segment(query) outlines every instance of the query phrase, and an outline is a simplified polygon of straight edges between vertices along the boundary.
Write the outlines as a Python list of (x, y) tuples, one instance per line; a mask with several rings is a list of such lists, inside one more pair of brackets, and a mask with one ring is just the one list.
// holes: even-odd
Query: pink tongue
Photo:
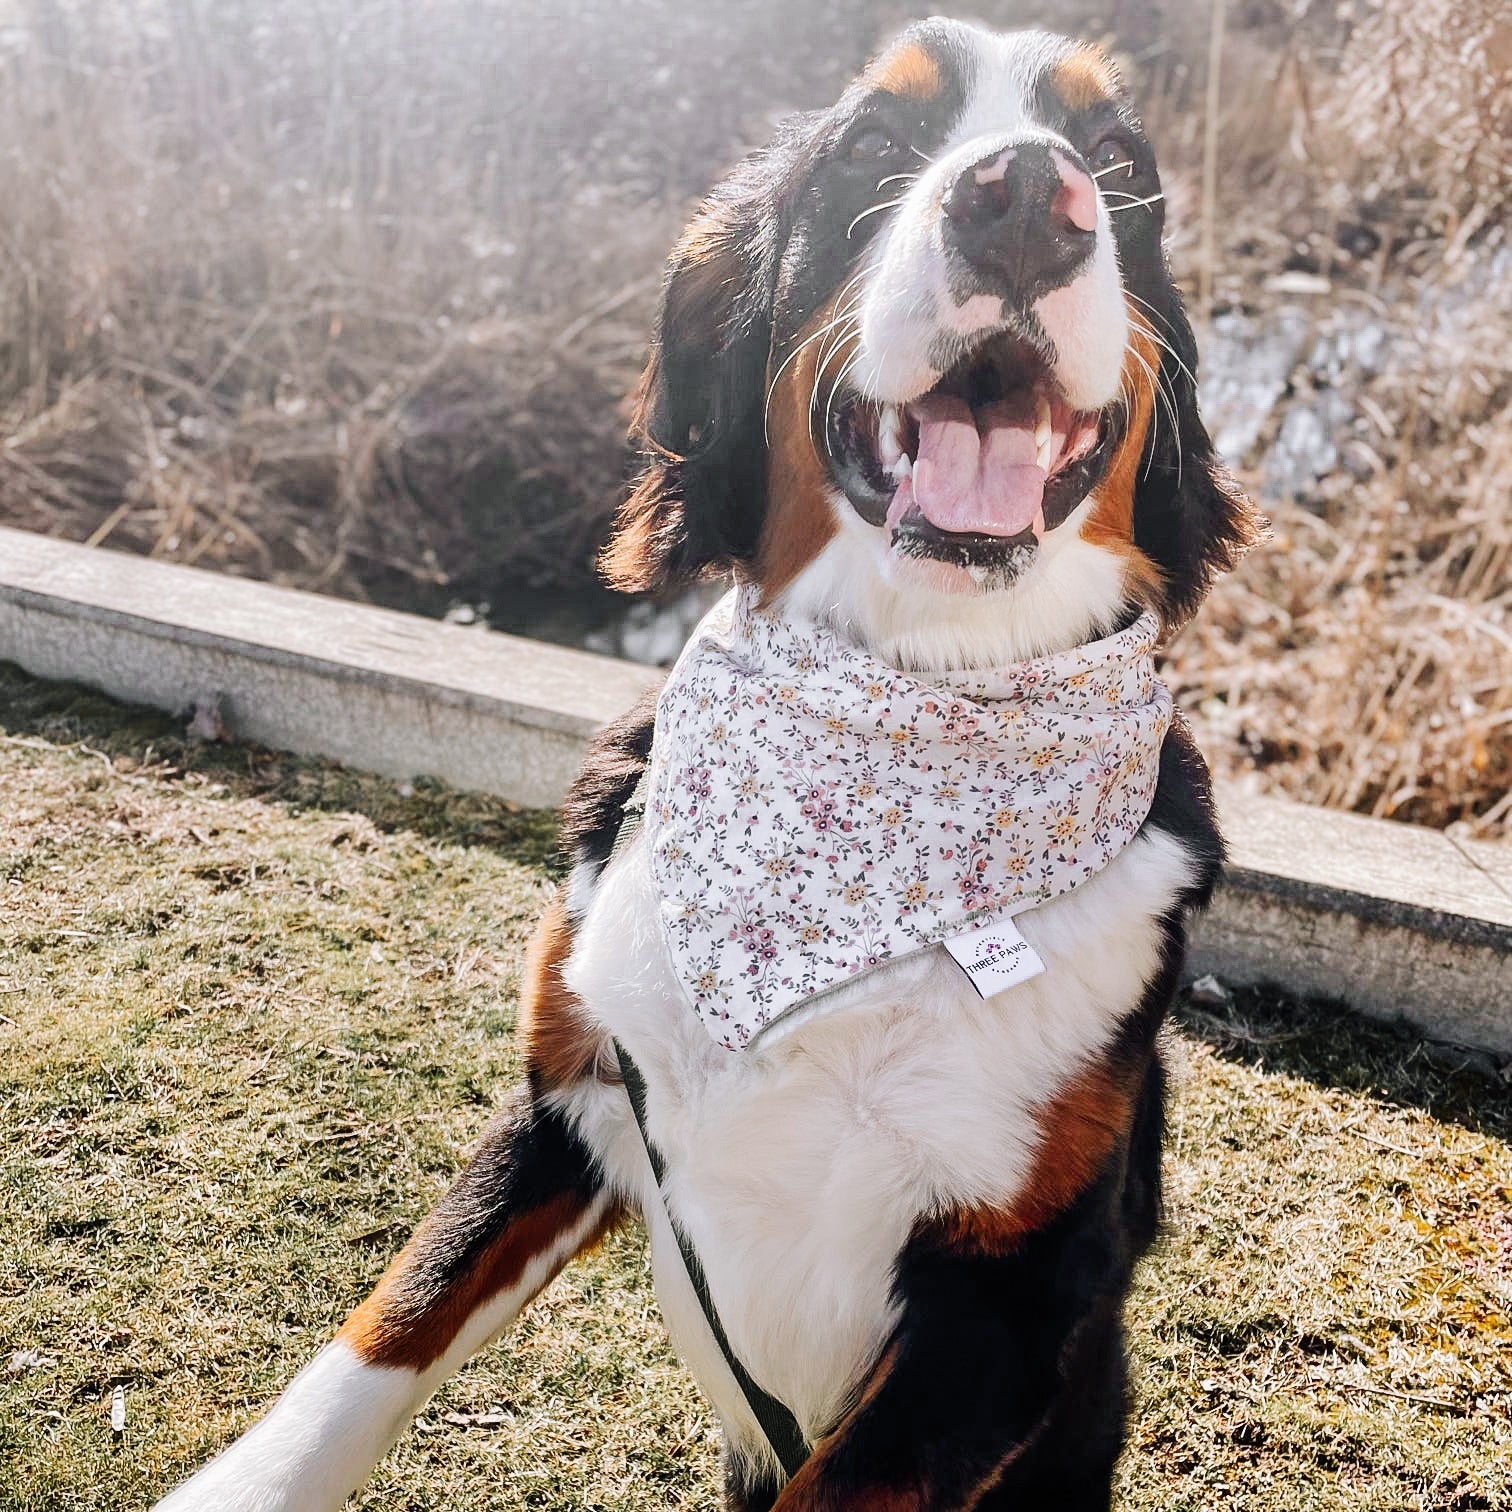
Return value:
[(1010, 538), (1030, 528), (1040, 510), (1047, 474), (1036, 462), (1035, 400), (1026, 392), (973, 412), (963, 399), (933, 395), (911, 407), (919, 426), (919, 444), (913, 468), (912, 497), (925, 518), (938, 529)]

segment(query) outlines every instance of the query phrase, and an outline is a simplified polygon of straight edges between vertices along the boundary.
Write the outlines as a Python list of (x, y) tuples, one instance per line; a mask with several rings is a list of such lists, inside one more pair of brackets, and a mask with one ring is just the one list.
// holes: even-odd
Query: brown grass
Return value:
[[(660, 259), (694, 196), (780, 110), (826, 102), (905, 9), (861, 0), (697, 7), (671, 0), (582, 0), (568, 8), (388, 0), (0, 1), (0, 520), (51, 533), (434, 612), (487, 599), (499, 624), (537, 627), (569, 597), (579, 619), (612, 612), (590, 565), (621, 483), (622, 404), (643, 355)], [(1265, 500), (1278, 531), (1176, 646), (1171, 673), (1220, 767), (1304, 798), (1504, 837), (1512, 820), (1512, 564), (1508, 205), (1512, 23), (1498, 0), (1368, 0), (1351, 10), (1229, 3), (1213, 132), (1205, 109), (1212, 0), (994, 0), (969, 7), (1002, 24), (1045, 21), (1108, 42), (1119, 54), (1166, 161), (1176, 267), (1222, 313), (1301, 304), (1320, 339), (1339, 315), (1366, 309), (1393, 341), (1383, 372), (1293, 373), (1286, 403), (1329, 389), (1339, 463), (1315, 490)], [(1276, 277), (1322, 279), (1327, 296), (1286, 294)], [(1200, 193), (1207, 140), (1215, 143), (1211, 199)]]

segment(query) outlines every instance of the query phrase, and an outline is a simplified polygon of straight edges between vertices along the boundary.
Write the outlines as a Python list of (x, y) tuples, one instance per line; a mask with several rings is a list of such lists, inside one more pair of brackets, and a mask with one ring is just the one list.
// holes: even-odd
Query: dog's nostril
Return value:
[(974, 225), (1001, 219), (1012, 209), (1014, 200), (1014, 184), (1006, 174), (983, 182), (978, 177), (978, 169), (968, 170), (959, 177), (942, 204), (945, 214), (958, 225)]

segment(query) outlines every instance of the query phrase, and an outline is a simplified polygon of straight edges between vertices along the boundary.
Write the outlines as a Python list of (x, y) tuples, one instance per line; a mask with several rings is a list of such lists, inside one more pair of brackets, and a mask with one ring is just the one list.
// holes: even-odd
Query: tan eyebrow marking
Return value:
[(1083, 110), (1114, 97), (1120, 92), (1120, 82), (1116, 68), (1100, 49), (1090, 44), (1079, 44), (1056, 64), (1051, 77), (1052, 86), (1069, 109)]
[(868, 72), (867, 77), (875, 86), (892, 94), (923, 100), (934, 99), (943, 89), (943, 79), (939, 63), (922, 43), (910, 43), (880, 58)]

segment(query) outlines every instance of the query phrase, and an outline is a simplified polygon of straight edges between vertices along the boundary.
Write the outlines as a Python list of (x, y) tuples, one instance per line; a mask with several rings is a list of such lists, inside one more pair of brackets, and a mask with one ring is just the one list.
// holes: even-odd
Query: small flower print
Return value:
[(747, 1046), (774, 1016), (854, 974), (949, 935), (969, 918), (1054, 897), (1098, 871), (1137, 832), (1151, 802), (1171, 701), (1153, 671), (1154, 620), (1064, 655), (926, 685), (888, 669), (826, 628), (765, 618), (748, 595), (736, 595), (710, 613), (669, 679), (659, 705), (646, 824), (668, 946), (703, 1023), (730, 1050)]

